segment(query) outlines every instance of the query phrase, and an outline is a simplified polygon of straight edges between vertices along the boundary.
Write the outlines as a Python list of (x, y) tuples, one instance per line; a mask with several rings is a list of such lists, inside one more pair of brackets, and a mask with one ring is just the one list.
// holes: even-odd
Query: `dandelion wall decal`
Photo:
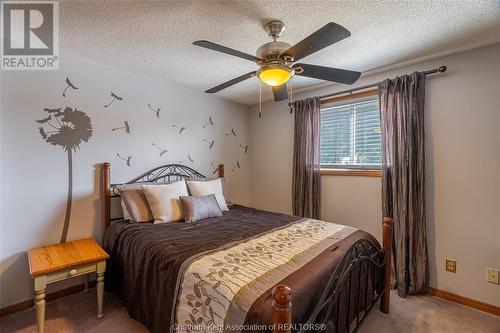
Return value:
[(215, 141), (214, 143), (214, 140), (210, 141), (205, 139), (202, 140), (205, 142), (209, 145), (209, 149), (212, 149), (214, 145)]
[(156, 148), (158, 150), (159, 154), (160, 157), (169, 151), (166, 149), (162, 149), (161, 147), (154, 143), (152, 143), (152, 146)]
[(130, 127), (128, 121), (124, 121), (124, 126), (120, 127), (112, 128), (112, 131), (118, 130), (122, 130), (123, 129), (128, 134), (130, 134)]
[(62, 108), (53, 108), (55, 109), (48, 108), (44, 108), (44, 112), (45, 111), (51, 115), (55, 117), (56, 121), (57, 121), (58, 117), (62, 116), (63, 114)]
[(52, 117), (49, 113), (49, 116), (45, 118), (40, 120), (36, 120), (37, 123), (42, 124), (47, 122), (52, 119)]
[(206, 126), (215, 126), (214, 122), (213, 121), (211, 115), (209, 118), (209, 121), (203, 125), (203, 128), (206, 128)]
[(243, 150), (246, 155), (248, 151), (248, 145), (242, 146), (244, 145), (240, 145), (240, 146)]
[(173, 128), (177, 128), (179, 132), (179, 134), (183, 134), (181, 133), (187, 128), (183, 126), (184, 127), (179, 126), (174, 124), (175, 125), (172, 125)]
[(232, 128), (229, 132), (225, 133), (225, 136), (235, 136), (237, 135), (235, 130), (233, 129)]
[[(92, 136), (92, 128), (91, 119), (82, 111), (66, 107), (63, 112), (61, 108), (53, 109), (45, 108), (44, 111), (50, 115), (42, 120), (36, 120), (37, 123), (43, 125), (39, 129), (40, 134), (44, 140), (52, 145), (58, 146), (64, 149), (67, 153), (68, 167), (68, 187), (67, 202), (64, 223), (61, 238), (61, 243), (66, 241), (69, 228), (71, 214), (73, 181), (73, 155), (77, 150), (82, 142), (88, 142)], [(52, 128), (48, 131), (45, 131), (44, 126), (49, 126)], [(55, 120), (55, 124), (51, 122)]]
[(160, 112), (161, 108), (154, 109), (150, 104), (148, 104), (148, 108), (154, 112), (155, 112), (157, 118), (160, 118)]
[(241, 168), (239, 161), (236, 161), (236, 163), (234, 167), (233, 165), (232, 172), (234, 172), (236, 168), (237, 169)]
[(186, 160), (183, 160), (176, 163), (180, 164), (188, 162), (194, 163), (194, 161), (190, 155), (188, 155)]
[(106, 108), (110, 106), (115, 100), (122, 101), (123, 99), (123, 98), (117, 95), (111, 91), (111, 94), (112, 100), (107, 104), (103, 106), (106, 107)]
[(67, 85), (65, 89), (63, 91), (63, 97), (66, 97), (66, 92), (68, 88), (73, 88), (71, 89), (76, 90), (79, 88), (77, 87), (73, 84), (72, 83), (69, 79), (68, 76), (65, 81)]
[(43, 127), (41, 127), (40, 126), (39, 131), (43, 139), (47, 139), (48, 136), (47, 135), (45, 132)]
[(121, 156), (117, 153), (116, 155), (122, 160), (125, 161), (127, 166), (130, 167), (131, 165), (131, 160), (133, 156), (129, 156), (126, 158), (125, 158)]

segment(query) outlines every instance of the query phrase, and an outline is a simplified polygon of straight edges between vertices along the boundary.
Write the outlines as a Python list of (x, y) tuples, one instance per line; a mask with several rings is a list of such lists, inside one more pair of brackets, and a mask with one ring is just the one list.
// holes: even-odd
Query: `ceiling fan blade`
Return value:
[(279, 86), (272, 86), (273, 96), (274, 94), (274, 100), (277, 102), (288, 99), (287, 85), (285, 83)]
[(296, 75), (319, 79), (329, 81), (347, 84), (352, 84), (357, 81), (361, 74), (360, 72), (334, 68), (314, 65), (306, 64), (302, 64), (300, 63), (293, 66), (295, 68), (301, 67), (303, 71), (296, 74)]
[(229, 87), (252, 77), (256, 75), (256, 71), (254, 71), (242, 75), (238, 77), (223, 83), (217, 86), (205, 91), (207, 93), (214, 93)]
[(352, 34), (347, 29), (340, 25), (332, 22), (330, 22), (284, 52), (281, 56), (292, 56), (295, 62), (311, 54), (350, 36)]
[(231, 55), (252, 61), (262, 61), (262, 59), (260, 58), (243, 52), (226, 47), (209, 41), (203, 40), (199, 40), (201, 41), (197, 41), (193, 42), (193, 46), (194, 45), (202, 47), (223, 53)]

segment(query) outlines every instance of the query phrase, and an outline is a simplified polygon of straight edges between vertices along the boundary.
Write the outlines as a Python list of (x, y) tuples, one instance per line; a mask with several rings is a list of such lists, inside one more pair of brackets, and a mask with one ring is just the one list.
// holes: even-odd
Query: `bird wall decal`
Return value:
[(212, 161), (211, 164), (213, 170), (212, 174), (214, 174), (218, 173), (219, 169), (219, 165), (218, 163), (216, 167)]
[(243, 150), (246, 155), (248, 151), (248, 145), (242, 146), (244, 145), (240, 145), (240, 146)]
[(129, 168), (131, 165), (131, 160), (133, 156), (129, 156), (126, 158), (123, 157), (118, 154), (120, 153), (115, 154), (119, 157), (118, 158), (126, 162), (126, 164)]
[(188, 155), (186, 160), (183, 160), (176, 163), (180, 164), (188, 162), (194, 163), (194, 161), (190, 155)]
[(154, 112), (155, 113), (157, 118), (160, 118), (160, 112), (161, 108), (154, 109), (150, 104), (148, 104), (148, 108)]
[(124, 100), (123, 99), (123, 98), (117, 95), (111, 91), (111, 94), (112, 100), (107, 104), (103, 106), (106, 107), (106, 108), (110, 106), (115, 100), (120, 101)]
[(183, 131), (186, 130), (186, 127), (182, 126), (182, 127), (178, 125), (174, 125), (176, 124), (172, 125), (173, 128), (177, 128), (179, 132), (179, 134), (182, 134)]
[(215, 141), (214, 140), (210, 141), (205, 139), (202, 140), (207, 143), (209, 145), (209, 149), (212, 149), (214, 145)]
[(209, 121), (203, 125), (203, 128), (206, 128), (208, 126), (215, 126), (214, 122), (213, 121), (211, 115), (209, 118)]
[(124, 126), (113, 128), (112, 127), (112, 131), (120, 130), (124, 129), (127, 134), (130, 134), (130, 127), (128, 121), (124, 121)]
[(159, 154), (160, 157), (164, 155), (164, 154), (168, 152), (168, 150), (166, 149), (161, 148), (160, 146), (154, 143), (152, 143), (153, 148), (154, 147), (158, 150)]
[(68, 76), (65, 81), (67, 85), (65, 89), (63, 91), (63, 97), (66, 97), (66, 92), (68, 88), (73, 88), (71, 89), (76, 90), (79, 88), (77, 87), (73, 84), (72, 83), (69, 79)]
[(232, 128), (230, 131), (225, 133), (225, 136), (237, 136), (236, 131)]
[(232, 169), (232, 172), (236, 171), (234, 170), (237, 169), (241, 168), (239, 161), (236, 161), (236, 163)]

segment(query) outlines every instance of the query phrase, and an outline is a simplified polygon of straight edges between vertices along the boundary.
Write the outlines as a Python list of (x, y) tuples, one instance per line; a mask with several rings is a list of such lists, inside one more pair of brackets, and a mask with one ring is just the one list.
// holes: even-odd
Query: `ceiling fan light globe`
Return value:
[(258, 73), (258, 76), (261, 81), (270, 86), (280, 86), (284, 84), (292, 77), (294, 73), (293, 69), (283, 66), (268, 66), (260, 69)]

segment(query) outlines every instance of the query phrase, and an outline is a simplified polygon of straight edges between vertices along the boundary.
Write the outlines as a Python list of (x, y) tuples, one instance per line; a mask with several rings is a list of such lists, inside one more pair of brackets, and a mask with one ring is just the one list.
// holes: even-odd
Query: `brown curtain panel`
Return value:
[(424, 188), (425, 184), (424, 123), (425, 73), (414, 72), (410, 75), (406, 75), (382, 82), (379, 87), (382, 139), (382, 203), (384, 216), (391, 216), (394, 220), (393, 277), (399, 296), (405, 297), (409, 294), (426, 293), (429, 283), (429, 271), (426, 232), (425, 195)]
[(310, 98), (294, 102), (295, 113), (294, 134), (293, 169), (292, 192), (292, 206), (294, 215), (319, 219), (320, 215), (320, 102), (319, 98)]

